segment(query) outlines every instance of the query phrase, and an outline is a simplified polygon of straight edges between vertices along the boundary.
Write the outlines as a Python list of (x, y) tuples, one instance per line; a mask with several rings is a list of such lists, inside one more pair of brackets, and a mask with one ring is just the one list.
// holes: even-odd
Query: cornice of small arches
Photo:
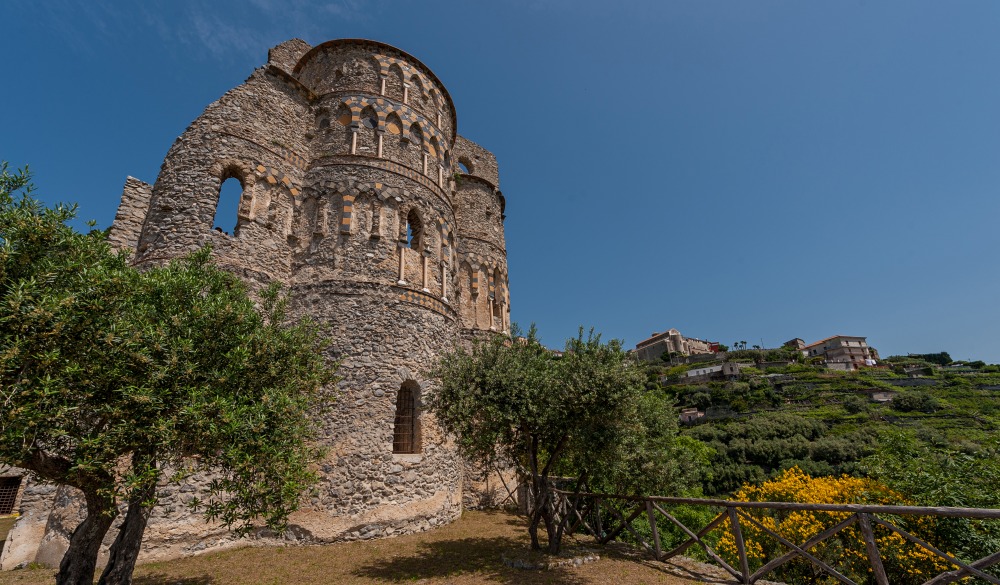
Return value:
[(385, 124), (391, 114), (395, 114), (406, 127), (398, 129), (402, 132), (408, 130), (415, 123), (423, 135), (435, 138), (439, 145), (441, 152), (435, 153), (438, 158), (444, 159), (444, 151), (450, 143), (434, 123), (416, 112), (407, 105), (396, 102), (388, 98), (360, 95), (346, 95), (338, 98), (338, 109), (341, 104), (349, 109), (351, 115), (350, 126), (356, 128), (361, 126), (363, 110), (370, 107), (375, 111), (378, 121), (377, 130), (381, 132), (390, 131)]
[(405, 60), (380, 54), (373, 55), (380, 66), (380, 74), (383, 78), (388, 76), (393, 65), (398, 66), (403, 74), (403, 82), (412, 82), (415, 78), (419, 86), (422, 94), (429, 94), (437, 109), (441, 109), (444, 105), (442, 96), (435, 88), (433, 83), (420, 70), (413, 66)]

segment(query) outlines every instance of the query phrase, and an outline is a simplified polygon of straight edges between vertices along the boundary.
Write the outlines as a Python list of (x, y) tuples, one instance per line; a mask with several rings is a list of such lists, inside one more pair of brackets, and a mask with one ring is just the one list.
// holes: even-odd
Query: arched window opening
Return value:
[(352, 115), (350, 110), (345, 103), (341, 103), (338, 108), (336, 114), (336, 119), (338, 123), (345, 127), (350, 125), (352, 120)]
[(421, 248), (421, 242), (423, 234), (422, 223), (416, 209), (411, 209), (407, 215), (406, 224), (406, 238), (408, 247), (419, 252)]
[[(501, 276), (499, 269), (495, 269), (493, 275), (493, 318), (500, 321), (502, 315), (501, 310), (501, 300), (503, 297), (503, 292)], [(502, 324), (497, 323), (498, 326)]]
[(14, 507), (21, 483), (21, 478), (17, 477), (7, 477), (5, 478), (0, 478), (0, 516), (10, 515), (15, 511)]
[(423, 99), (424, 97), (424, 89), (419, 77), (415, 75), (411, 77), (410, 82), (413, 89), (413, 94), (417, 97)]
[(213, 224), (213, 229), (228, 234), (231, 228), (234, 236), (238, 225), (234, 220), (237, 216), (244, 188), (241, 181), (236, 176), (227, 176), (220, 186), (217, 207)]
[(418, 147), (422, 147), (423, 141), (423, 134), (420, 128), (417, 124), (412, 124), (409, 130), (409, 139), (411, 143)]
[(393, 62), (389, 67), (388, 71), (388, 75), (386, 79), (386, 95), (396, 100), (403, 101), (404, 89), (404, 74), (400, 66)]
[(437, 158), (439, 150), (438, 143), (436, 137), (432, 137), (427, 143), (427, 151), (432, 157)]
[(464, 174), (471, 174), (469, 169), (468, 168), (463, 162), (459, 161), (458, 165), (459, 169), (460, 172)]
[(418, 405), (419, 385), (412, 380), (402, 383), (397, 395), (393, 437), (393, 454), (419, 454), (421, 449), (420, 423)]
[(399, 136), (402, 132), (402, 123), (399, 117), (394, 113), (387, 118), (386, 125), (386, 130), (390, 135)]
[(372, 106), (367, 106), (362, 111), (360, 115), (360, 120), (363, 127), (370, 129), (374, 129), (378, 128), (378, 116), (375, 110)]
[(360, 126), (357, 137), (356, 154), (362, 154), (370, 156), (375, 155), (378, 151), (378, 144), (377, 129), (379, 125), (378, 115), (372, 106), (367, 106), (360, 112)]

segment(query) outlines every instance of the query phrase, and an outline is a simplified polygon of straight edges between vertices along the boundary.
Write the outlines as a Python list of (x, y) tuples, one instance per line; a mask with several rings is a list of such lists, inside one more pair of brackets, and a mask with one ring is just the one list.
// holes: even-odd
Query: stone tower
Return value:
[[(129, 177), (110, 236), (114, 245), (133, 252), (136, 266), (160, 264), (211, 243), (216, 263), (258, 287), (277, 280), (291, 292), (293, 311), (316, 318), (332, 335), (331, 357), (340, 361), (341, 382), (329, 391), (336, 401), (321, 430), (328, 449), (317, 494), (291, 520), (295, 534), (317, 541), (377, 537), (419, 530), (456, 518), (462, 509), (463, 471), (457, 451), (422, 407), (425, 396), (435, 388), (427, 372), (442, 352), (487, 331), (506, 331), (510, 323), (503, 219), (505, 201), (499, 190), (496, 159), (490, 152), (456, 134), (456, 110), (447, 89), (428, 67), (409, 54), (383, 43), (343, 38), (312, 47), (300, 40), (290, 40), (270, 50), (267, 64), (206, 109), (171, 146), (154, 186)], [(165, 559), (232, 543), (230, 535), (189, 515), (182, 504), (191, 497), (182, 489), (165, 491), (147, 533), (145, 559)], [(214, 228), (222, 182), (234, 178), (242, 188), (237, 215), (221, 221), (235, 227), (230, 234)], [(32, 534), (26, 520), (13, 536), (43, 533), (36, 561), (51, 562), (59, 540), (48, 527), (40, 532), (38, 523), (52, 524), (52, 519), (38, 512)]]

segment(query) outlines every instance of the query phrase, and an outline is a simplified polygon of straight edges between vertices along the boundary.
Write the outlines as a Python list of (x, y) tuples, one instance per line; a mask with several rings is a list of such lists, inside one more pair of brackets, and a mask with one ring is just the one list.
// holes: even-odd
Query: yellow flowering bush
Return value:
[[(733, 500), (835, 504), (864, 504), (905, 505), (909, 503), (904, 496), (873, 480), (847, 476), (814, 478), (793, 467), (773, 479), (760, 485), (745, 485), (734, 494)], [(948, 564), (931, 552), (873, 523), (874, 536), (890, 582), (894, 584), (923, 583), (930, 575), (949, 569)], [(851, 513), (749, 509), (743, 510), (770, 530), (797, 545), (802, 545), (810, 538), (849, 517)], [(869, 582), (872, 572), (859, 526), (855, 523), (807, 551), (857, 582)], [(743, 519), (740, 523), (751, 568), (758, 567), (788, 551), (778, 540), (750, 522)], [(792, 583), (836, 583), (835, 579), (805, 559), (799, 557), (774, 571), (778, 577)], [(723, 533), (718, 544), (719, 553), (730, 563), (738, 566), (738, 554), (732, 530)], [(907, 518), (906, 531), (922, 537), (932, 532), (933, 519), (924, 517)]]

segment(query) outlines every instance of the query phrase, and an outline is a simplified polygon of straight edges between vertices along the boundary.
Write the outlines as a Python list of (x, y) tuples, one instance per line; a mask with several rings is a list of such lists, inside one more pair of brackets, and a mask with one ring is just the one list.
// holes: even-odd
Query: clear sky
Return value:
[(771, 0), (607, 2), (564, 0), (513, 1), (193, 0), (4, 0), (0, 6), (5, 86), (0, 101), (0, 157), (17, 166), (30, 164), (43, 199), (79, 202), (81, 218), (111, 224), (127, 174), (153, 183), (168, 146), (203, 109), (265, 62), (268, 48), (294, 36), (313, 44), (340, 37), (370, 38), (397, 46), (425, 62), (446, 85), (458, 108), (459, 132), (496, 153), (507, 207), (506, 235), (514, 321), (538, 324), (544, 342), (557, 347), (582, 324), (632, 344), (671, 326), (694, 338), (775, 346), (796, 336), (811, 342), (833, 334), (864, 335), (883, 355), (947, 351), (955, 358), (1000, 362), (1000, 229), (1000, 1)]

